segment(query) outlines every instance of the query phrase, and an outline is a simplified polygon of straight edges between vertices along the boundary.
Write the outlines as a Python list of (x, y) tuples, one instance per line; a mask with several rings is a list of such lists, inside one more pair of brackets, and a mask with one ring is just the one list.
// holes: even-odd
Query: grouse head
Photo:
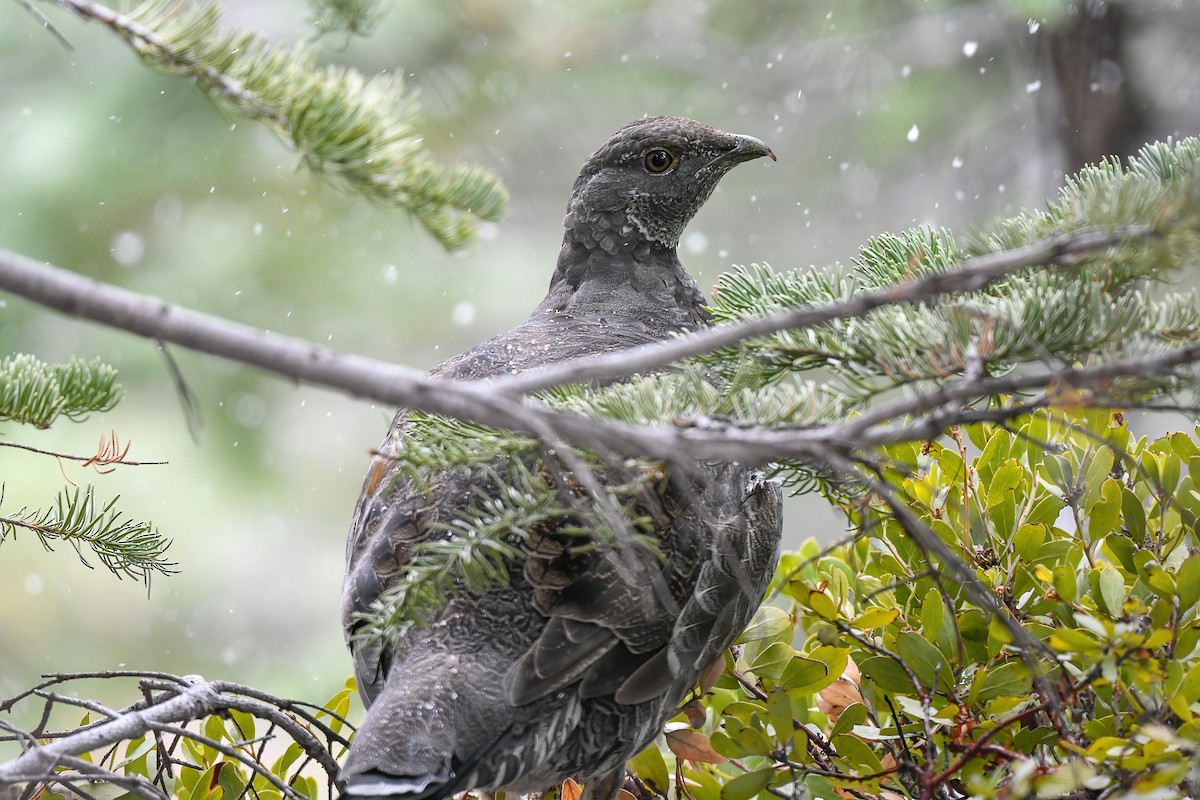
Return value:
[(565, 216), (566, 243), (600, 250), (609, 255), (628, 254), (639, 260), (655, 249), (674, 250), (686, 225), (709, 197), (722, 177), (733, 167), (745, 161), (765, 156), (776, 159), (770, 148), (755, 137), (727, 133), (690, 119), (675, 117), (649, 117), (632, 122), (619, 130), (586, 161), (575, 183)]

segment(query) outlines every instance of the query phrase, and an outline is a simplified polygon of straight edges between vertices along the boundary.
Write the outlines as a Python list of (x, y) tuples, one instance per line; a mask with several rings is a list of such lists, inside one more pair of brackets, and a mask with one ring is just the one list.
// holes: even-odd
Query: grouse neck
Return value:
[(641, 252), (638, 259), (631, 253), (608, 254), (598, 249), (589, 249), (565, 237), (547, 295), (536, 313), (564, 313), (579, 317), (631, 318), (676, 329), (695, 329), (708, 323), (710, 319), (703, 307), (706, 302), (695, 281), (682, 265), (675, 249), (653, 245)]

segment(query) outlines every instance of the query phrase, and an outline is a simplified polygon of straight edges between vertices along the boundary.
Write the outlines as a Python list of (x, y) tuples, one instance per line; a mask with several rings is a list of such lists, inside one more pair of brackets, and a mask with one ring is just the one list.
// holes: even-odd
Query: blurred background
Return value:
[[(682, 114), (767, 141), (780, 161), (756, 161), (733, 172), (686, 232), (680, 255), (704, 288), (733, 264), (765, 262), (780, 270), (848, 261), (868, 235), (927, 223), (964, 231), (997, 215), (1040, 204), (1078, 165), (1158, 139), (1200, 132), (1200, 4), (1192, 0), (1071, 3), (1064, 0), (861, 0), (535, 2), (531, 0), (393, 1), (372, 38), (321, 38), (324, 59), (372, 73), (400, 71), (422, 99), (428, 142), (438, 160), (474, 162), (497, 172), (513, 194), (509, 215), (465, 255), (447, 255), (407, 218), (331, 189), (296, 166), (296, 158), (266, 130), (222, 114), (185, 80), (149, 72), (112, 33), (39, 3), (72, 43), (68, 51), (15, 1), (0, 0), (0, 246), (184, 306), (423, 369), (521, 321), (542, 297), (557, 255), (565, 199), (582, 160), (617, 127), (644, 114)], [(11, 696), (45, 672), (129, 668), (201, 673), (319, 702), (336, 692), (350, 671), (338, 619), (344, 536), (370, 450), (381, 440), (392, 411), (181, 350), (171, 350), (203, 412), (205, 426), (193, 440), (165, 359), (153, 343), (65, 318), (0, 294), (0, 351), (32, 353), (47, 361), (98, 356), (117, 367), (129, 395), (111, 415), (37, 432), (7, 423), (0, 436), (47, 449), (88, 454), (114, 427), (132, 459), (171, 462), (101, 475), (43, 457), (0, 448), (5, 511), (50, 505), (65, 480), (87, 484), (171, 537), (180, 572), (145, 587), (81, 565), (68, 545), (49, 554), (28, 534), (0, 542), (0, 698)], [(249, 0), (226, 4), (226, 24), (254, 28), (280, 44), (314, 37), (304, 0)], [(819, 498), (788, 512), (787, 543), (838, 537), (845, 525)]]

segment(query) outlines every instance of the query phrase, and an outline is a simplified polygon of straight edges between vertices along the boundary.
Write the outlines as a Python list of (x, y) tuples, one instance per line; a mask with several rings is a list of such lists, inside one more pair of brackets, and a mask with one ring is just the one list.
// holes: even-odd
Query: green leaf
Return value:
[(1020, 559), (1027, 562), (1034, 561), (1038, 552), (1045, 541), (1047, 535), (1045, 527), (1039, 524), (1030, 524), (1026, 523), (1019, 528), (1013, 538), (1013, 550)]
[(1179, 687), (1179, 692), (1183, 697), (1188, 705), (1200, 701), (1200, 662), (1192, 665), (1182, 680)]
[(766, 789), (774, 775), (774, 770), (770, 768), (764, 768), (735, 777), (728, 781), (721, 790), (721, 800), (748, 800)]
[(1158, 596), (1169, 601), (1174, 601), (1176, 596), (1176, 583), (1174, 577), (1164, 569), (1154, 560), (1143, 564), (1139, 573), (1146, 585)]
[(812, 694), (821, 690), (838, 678), (840, 674), (831, 676), (830, 668), (823, 662), (797, 655), (785, 666), (779, 680), (780, 685), (788, 691), (800, 695)]
[(1098, 581), (1101, 600), (1111, 617), (1120, 617), (1123, 613), (1123, 607), (1127, 594), (1124, 578), (1120, 572), (1111, 566), (1105, 565), (1099, 569)]
[(1056, 592), (1061, 599), (1068, 603), (1073, 603), (1077, 596), (1077, 574), (1074, 569), (1066, 566), (1056, 566), (1053, 571), (1053, 584)]
[(1093, 654), (1101, 651), (1101, 645), (1094, 635), (1079, 629), (1067, 628), (1059, 628), (1048, 640), (1050, 646), (1062, 653), (1070, 653)]
[(899, 617), (900, 611), (895, 608), (888, 608), (872, 607), (858, 615), (851, 623), (852, 627), (860, 631), (865, 631), (889, 625)]
[(867, 678), (879, 688), (888, 693), (900, 693), (911, 696), (915, 696), (917, 690), (907, 673), (892, 658), (881, 655), (873, 655), (860, 660), (858, 664), (861, 674)]
[(1028, 697), (1032, 683), (1032, 679), (1027, 666), (1019, 662), (1010, 662), (989, 667), (981, 671), (983, 675), (982, 681), (977, 678), (978, 686), (976, 695), (972, 698), (972, 702), (986, 702), (999, 696)]
[(780, 679), (789, 663), (796, 657), (796, 651), (789, 645), (782, 642), (774, 642), (759, 654), (750, 665), (750, 670), (757, 675), (770, 678), (776, 680)]
[(1193, 607), (1200, 599), (1200, 554), (1194, 553), (1179, 566), (1176, 576), (1176, 581), (1178, 588), (1178, 601), (1180, 611), (1185, 611)]
[(934, 689), (935, 683), (946, 689), (953, 688), (954, 674), (950, 664), (940, 650), (918, 633), (906, 631), (898, 634), (896, 644), (897, 653), (917, 676), (925, 689)]
[(836, 752), (847, 762), (853, 772), (861, 775), (874, 774), (882, 771), (882, 765), (879, 758), (868, 745), (854, 736), (846, 734), (830, 737), (831, 743)]
[(791, 697), (782, 687), (777, 687), (768, 693), (767, 702), (768, 719), (775, 732), (777, 740), (784, 744), (789, 743), (794, 730)]
[(1045, 798), (1055, 798), (1075, 793), (1084, 786), (1085, 782), (1096, 776), (1096, 770), (1082, 761), (1074, 761), (1048, 771), (1034, 781), (1038, 797)]
[(627, 767), (646, 783), (649, 787), (662, 796), (666, 795), (670, 787), (669, 772), (662, 753), (656, 744), (652, 744), (628, 761)]
[(1108, 479), (1114, 462), (1113, 453), (1107, 448), (1102, 448), (1092, 453), (1086, 468), (1084, 478), (1085, 482), (1083, 495), (1080, 499), (1081, 505), (1086, 512), (1093, 507), (1101, 494), (1104, 482)]
[(936, 588), (931, 588), (926, 594), (921, 606), (921, 634), (932, 643), (937, 642), (943, 626), (945, 611), (941, 595)]
[(836, 606), (831, 598), (823, 592), (814, 590), (810, 590), (804, 600), (805, 604), (810, 608), (819, 616), (828, 620), (834, 620), (838, 619), (840, 615)]
[(1140, 541), (1144, 538), (1146, 531), (1146, 516), (1142, 502), (1129, 487), (1122, 487), (1122, 515), (1128, 535), (1133, 541)]
[(1132, 574), (1136, 574), (1136, 566), (1134, 560), (1134, 555), (1137, 549), (1133, 542), (1127, 537), (1119, 533), (1114, 533), (1104, 539), (1104, 548), (1125, 571)]
[(748, 642), (774, 638), (791, 629), (794, 621), (791, 615), (783, 609), (769, 605), (762, 605), (756, 612), (749, 625), (737, 640), (736, 644), (743, 644)]
[(990, 510), (1006, 500), (1009, 496), (1022, 483), (1025, 474), (1023, 466), (1015, 459), (1007, 459), (996, 472), (987, 488), (986, 508)]
[(849, 732), (853, 727), (862, 723), (868, 718), (868, 710), (864, 704), (856, 702), (843, 709), (837, 720), (832, 727), (829, 734), (830, 738)]
[(1091, 508), (1088, 512), (1088, 530), (1092, 540), (1098, 540), (1118, 531), (1120, 522), (1122, 495), (1121, 485), (1110, 477), (1105, 479), (1101, 487), (1099, 500)]

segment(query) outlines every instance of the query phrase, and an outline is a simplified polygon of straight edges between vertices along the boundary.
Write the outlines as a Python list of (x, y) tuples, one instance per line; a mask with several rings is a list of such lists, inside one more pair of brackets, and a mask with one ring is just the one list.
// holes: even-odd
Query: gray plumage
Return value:
[[(343, 615), (360, 691), (369, 709), (342, 769), (347, 795), (436, 798), (475, 788), (523, 793), (548, 789), (570, 776), (583, 782), (590, 800), (611, 800), (623, 781), (625, 762), (653, 740), (709, 662), (731, 645), (760, 603), (777, 558), (780, 524), (779, 489), (760, 472), (732, 464), (707, 465), (688, 477), (672, 472), (655, 491), (642, 492), (637, 508), (652, 521), (659, 554), (642, 547), (607, 545), (580, 551), (579, 540), (557, 530), (566, 520), (541, 526), (519, 542), (527, 556), (510, 567), (510, 585), (476, 596), (463, 592), (449, 602), (429, 627), (406, 631), (395, 648), (383, 651), (353, 639), (360, 615), (401, 575), (417, 543), (449, 534), (436, 525), (456, 518), (475, 489), (499, 491), (474, 473), (451, 471), (439, 476), (426, 493), (401, 476), (388, 452), (393, 437), (406, 435), (403, 408), (367, 476), (348, 542)], [(681, 232), (729, 169), (747, 160), (774, 154), (757, 139), (725, 133), (688, 119), (661, 117), (639, 120), (621, 129), (588, 159), (574, 185), (566, 214), (564, 240), (547, 296), (524, 323), (438, 366), (433, 375), (475, 380), (651, 342), (707, 324), (702, 295), (675, 253)]]

